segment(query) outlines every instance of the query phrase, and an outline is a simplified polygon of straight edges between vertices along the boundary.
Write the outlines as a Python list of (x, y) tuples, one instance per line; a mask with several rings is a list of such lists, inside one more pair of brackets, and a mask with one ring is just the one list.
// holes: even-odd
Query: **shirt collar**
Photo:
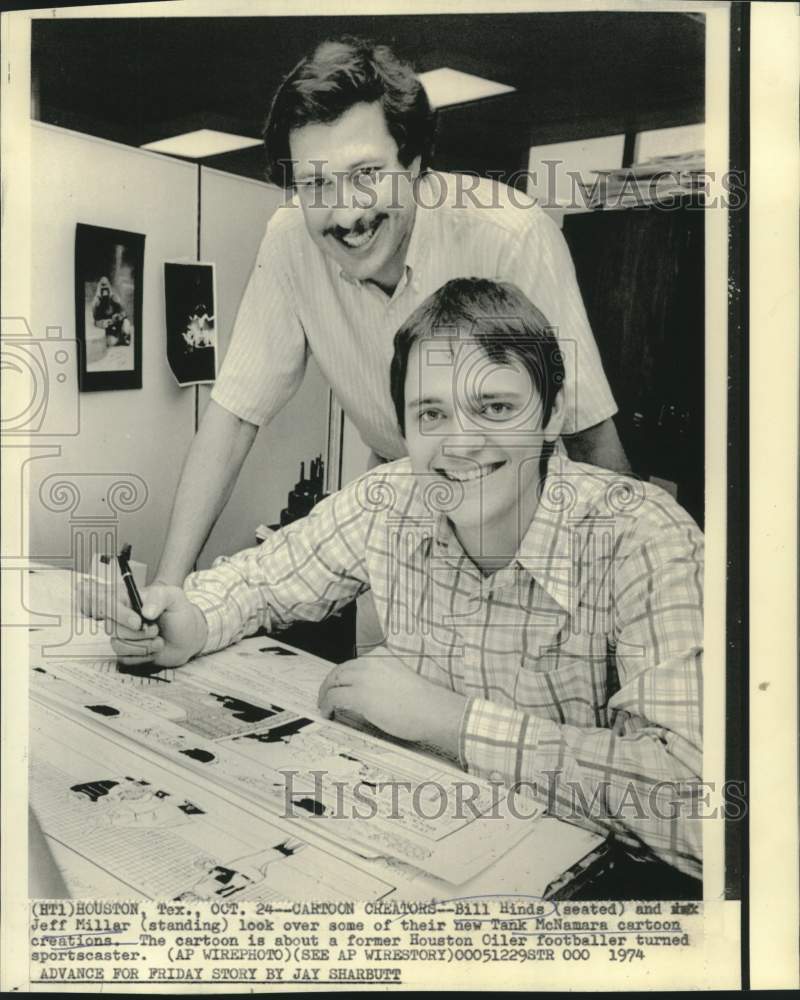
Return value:
[[(580, 585), (580, 574), (575, 574), (573, 542), (577, 526), (593, 511), (597, 514), (598, 487), (608, 490), (607, 475), (602, 469), (591, 469), (577, 464), (556, 452), (550, 458), (537, 509), (515, 557), (505, 570), (500, 570), (494, 577), (516, 567), (529, 575), (563, 610), (570, 611), (575, 607), (575, 587)], [(431, 556), (458, 560), (459, 564), (469, 560), (447, 518), (447, 499), (435, 489), (424, 498), (425, 488), (416, 477), (411, 476), (410, 460), (406, 458), (394, 464), (394, 468), (405, 473), (401, 483), (414, 483), (410, 493), (403, 492), (402, 502), (396, 506), (402, 520), (430, 524), (431, 503), (440, 508), (431, 527), (422, 534), (416, 547), (426, 545)]]
[[(533, 578), (552, 599), (568, 612), (574, 605), (574, 589), (576, 582), (572, 566), (572, 540), (575, 522), (581, 518), (580, 511), (585, 510), (590, 484), (570, 460), (555, 453), (549, 460), (547, 473), (536, 512), (515, 556), (507, 569), (517, 566)], [(448, 520), (445, 512), (441, 512), (436, 519), (432, 539), (434, 556), (467, 559)]]

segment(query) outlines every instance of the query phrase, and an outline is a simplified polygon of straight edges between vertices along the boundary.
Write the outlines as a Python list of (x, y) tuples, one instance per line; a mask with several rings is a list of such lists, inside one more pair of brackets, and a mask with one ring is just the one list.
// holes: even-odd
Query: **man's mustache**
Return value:
[(350, 235), (360, 236), (372, 229), (388, 217), (386, 213), (381, 213), (374, 216), (369, 220), (358, 219), (351, 228), (346, 228), (336, 225), (327, 228), (325, 231), (326, 236), (330, 235), (339, 238)]

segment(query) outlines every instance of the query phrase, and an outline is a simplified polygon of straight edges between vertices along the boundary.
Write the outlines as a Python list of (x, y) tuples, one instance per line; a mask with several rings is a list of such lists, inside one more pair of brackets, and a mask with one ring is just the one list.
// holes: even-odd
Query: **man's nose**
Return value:
[(360, 208), (348, 207), (341, 206), (334, 209), (331, 215), (332, 223), (342, 229), (347, 230), (353, 229), (365, 216), (364, 210)]
[(338, 187), (336, 201), (333, 210), (333, 221), (342, 228), (349, 229), (369, 214), (374, 205), (374, 197), (369, 190), (365, 190), (362, 186), (355, 186), (349, 179), (345, 179)]

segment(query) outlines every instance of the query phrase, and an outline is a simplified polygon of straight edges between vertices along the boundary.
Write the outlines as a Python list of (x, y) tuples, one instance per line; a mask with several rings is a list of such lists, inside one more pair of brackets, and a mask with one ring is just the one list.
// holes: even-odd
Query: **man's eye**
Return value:
[(509, 403), (503, 402), (493, 402), (484, 405), (481, 409), (481, 414), (490, 419), (502, 419), (512, 412), (513, 408)]
[(297, 182), (296, 186), (299, 191), (306, 193), (314, 192), (323, 188), (329, 183), (325, 178), (320, 177), (317, 177)]
[(371, 184), (377, 183), (379, 179), (379, 167), (375, 166), (359, 168), (353, 175), (353, 182), (367, 182)]
[(440, 410), (432, 409), (426, 409), (421, 411), (420, 412), (418, 418), (420, 423), (430, 424), (438, 421), (443, 415)]

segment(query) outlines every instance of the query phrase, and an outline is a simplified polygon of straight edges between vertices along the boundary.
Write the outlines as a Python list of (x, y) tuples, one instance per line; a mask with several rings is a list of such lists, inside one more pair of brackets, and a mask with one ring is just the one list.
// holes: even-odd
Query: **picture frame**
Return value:
[(178, 385), (182, 387), (203, 384), (213, 384), (216, 378), (218, 361), (217, 344), (215, 264), (205, 262), (181, 261), (164, 261), (165, 316), (167, 360)]
[(75, 239), (75, 284), (76, 338), (79, 344), (78, 359), (78, 381), (80, 392), (142, 388), (142, 346), (143, 334), (142, 313), (145, 235), (82, 223), (77, 223)]

